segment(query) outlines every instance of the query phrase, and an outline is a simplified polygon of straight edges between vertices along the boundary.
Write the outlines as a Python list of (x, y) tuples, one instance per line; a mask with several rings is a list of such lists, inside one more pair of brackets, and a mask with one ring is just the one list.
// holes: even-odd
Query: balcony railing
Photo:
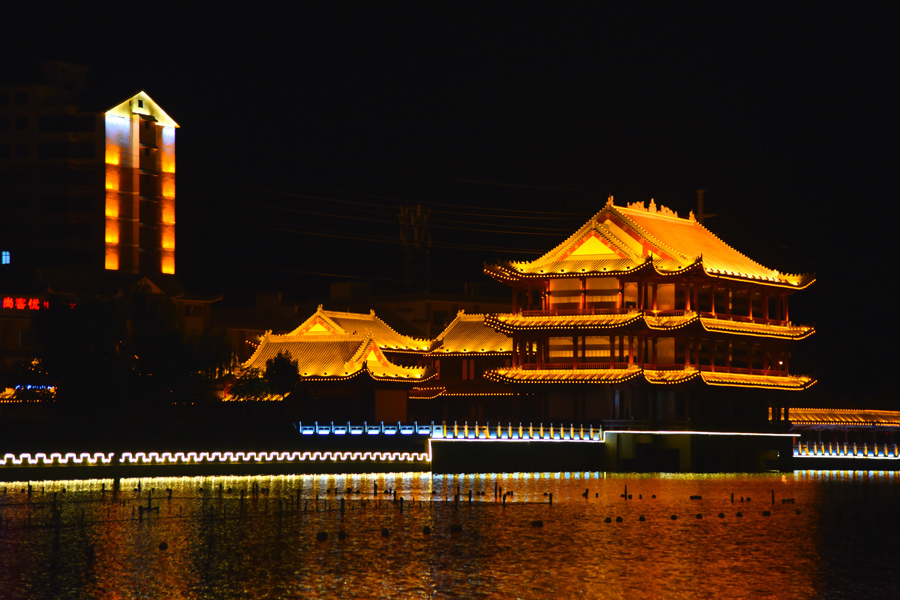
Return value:
[(518, 369), (525, 370), (626, 370), (630, 368), (641, 368), (650, 371), (681, 371), (687, 368), (695, 368), (702, 372), (706, 372), (783, 377), (788, 377), (789, 373), (784, 370), (774, 369), (764, 369), (705, 365), (686, 365), (679, 363), (656, 364), (646, 363), (642, 365), (625, 362), (597, 362), (585, 363), (557, 362), (555, 363), (531, 363), (519, 365)]
[(603, 370), (626, 370), (631, 366), (635, 366), (625, 362), (580, 363), (535, 363), (520, 365), (521, 369), (526, 370)]
[(776, 319), (768, 319), (737, 315), (730, 315), (723, 313), (714, 313), (706, 311), (700, 312), (701, 317), (714, 319), (722, 321), (729, 321), (767, 325), (790, 326), (790, 322)]
[(585, 309), (559, 309), (537, 310), (529, 310), (521, 312), (522, 316), (530, 317), (551, 316), (585, 316), (616, 315), (627, 314), (633, 310), (626, 308), (587, 308)]

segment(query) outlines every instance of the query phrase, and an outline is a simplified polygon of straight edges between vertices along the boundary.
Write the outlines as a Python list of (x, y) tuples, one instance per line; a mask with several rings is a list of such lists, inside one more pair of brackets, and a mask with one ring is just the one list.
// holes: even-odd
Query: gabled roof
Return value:
[(814, 281), (813, 276), (785, 274), (763, 266), (731, 247), (695, 220), (692, 212), (686, 220), (664, 206), (657, 207), (653, 199), (647, 208), (641, 202), (622, 207), (615, 206), (611, 196), (606, 205), (592, 218), (562, 243), (534, 261), (512, 261), (486, 266), (485, 272), (499, 280), (558, 277), (617, 275), (650, 268), (660, 275), (672, 275), (692, 269), (709, 277), (732, 278), (792, 289), (803, 289)]
[(470, 315), (461, 310), (456, 317), (436, 339), (430, 354), (436, 356), (454, 354), (470, 354), (511, 353), (512, 349), (511, 338), (485, 324), (485, 315), (477, 314)]
[(135, 95), (125, 99), (120, 103), (110, 108), (106, 112), (107, 115), (111, 115), (128, 118), (135, 114), (143, 115), (144, 117), (157, 122), (163, 126), (180, 127), (158, 104), (142, 90)]
[(274, 335), (268, 332), (263, 338), (253, 355), (243, 364), (244, 368), (264, 369), (267, 361), (273, 358), (280, 352), (290, 353), (292, 359), (297, 361), (301, 380), (343, 379), (355, 376), (364, 371), (377, 380), (425, 381), (432, 375), (425, 367), (406, 367), (395, 364), (388, 360), (371, 334), (354, 334), (312, 335), (296, 334)]
[(367, 314), (331, 311), (325, 310), (319, 305), (317, 311), (288, 335), (297, 336), (329, 336), (352, 335), (370, 335), (380, 349), (391, 352), (426, 352), (430, 346), (430, 341), (400, 334), (375, 315), (374, 310)]

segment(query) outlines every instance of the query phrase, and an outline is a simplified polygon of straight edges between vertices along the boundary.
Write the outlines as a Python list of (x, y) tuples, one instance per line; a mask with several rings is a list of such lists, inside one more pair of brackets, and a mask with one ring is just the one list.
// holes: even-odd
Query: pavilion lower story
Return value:
[[(782, 430), (784, 424), (770, 420), (771, 408), (777, 410), (788, 402), (790, 393), (784, 391), (708, 386), (698, 378), (678, 385), (656, 385), (642, 381), (613, 385), (594, 384), (516, 385), (514, 401), (506, 399), (496, 407), (506, 410), (483, 412), (484, 416), (500, 422), (584, 424), (612, 429), (724, 431), (755, 432)], [(470, 412), (461, 407), (461, 413)]]

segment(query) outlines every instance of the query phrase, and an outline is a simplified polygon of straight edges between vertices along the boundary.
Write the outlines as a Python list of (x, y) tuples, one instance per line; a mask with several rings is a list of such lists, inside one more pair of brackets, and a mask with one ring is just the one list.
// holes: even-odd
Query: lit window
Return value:
[(0, 253), (0, 264), (10, 264), (10, 251), (2, 251), (2, 253)]

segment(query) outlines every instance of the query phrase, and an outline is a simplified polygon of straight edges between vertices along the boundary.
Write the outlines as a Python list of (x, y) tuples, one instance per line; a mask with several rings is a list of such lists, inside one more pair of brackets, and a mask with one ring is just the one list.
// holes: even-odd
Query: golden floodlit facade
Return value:
[(295, 329), (287, 334), (277, 335), (267, 332), (262, 338), (256, 350), (242, 367), (264, 370), (267, 362), (280, 352), (288, 355), (297, 362), (301, 382), (291, 396), (305, 419), (397, 422), (407, 420), (408, 391), (414, 385), (428, 381), (434, 374), (432, 369), (421, 366), (422, 357), (430, 348), (432, 342), (399, 334), (375, 315), (374, 311), (364, 314), (324, 310), (320, 304), (316, 312)]
[(787, 404), (785, 393), (809, 388), (816, 380), (789, 371), (791, 344), (814, 334), (813, 326), (793, 324), (789, 315), (789, 296), (813, 284), (813, 276), (788, 274), (766, 268), (726, 244), (695, 219), (693, 213), (686, 219), (653, 201), (616, 207), (611, 196), (604, 208), (564, 242), (532, 262), (509, 261), (486, 266), (485, 273), (513, 288), (513, 313), (488, 316), (486, 325), (511, 337), (511, 364), (485, 372), (486, 378), (515, 388), (521, 411), (542, 420), (618, 421), (639, 428), (642, 424), (718, 428), (757, 428), (767, 423), (770, 409), (777, 418)]

